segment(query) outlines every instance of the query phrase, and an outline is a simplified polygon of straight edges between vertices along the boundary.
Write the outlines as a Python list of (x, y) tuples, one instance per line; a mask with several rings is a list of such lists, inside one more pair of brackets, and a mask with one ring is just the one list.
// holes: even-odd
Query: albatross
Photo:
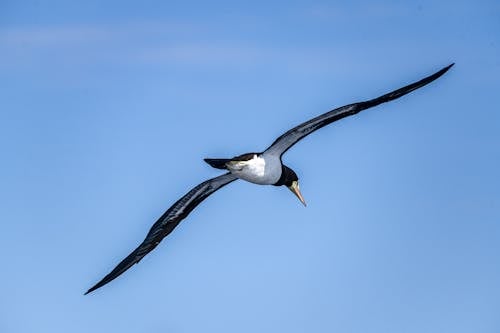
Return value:
[(354, 115), (362, 111), (399, 98), (434, 81), (448, 71), (454, 64), (452, 63), (433, 74), (420, 80), (376, 98), (339, 107), (307, 121), (289, 130), (275, 140), (268, 148), (261, 152), (246, 153), (232, 158), (206, 158), (205, 161), (214, 168), (226, 170), (227, 172), (214, 178), (207, 180), (196, 186), (172, 205), (152, 226), (142, 243), (124, 259), (108, 274), (86, 292), (85, 295), (103, 286), (116, 278), (139, 261), (156, 247), (183, 219), (187, 217), (192, 210), (210, 195), (224, 186), (238, 179), (261, 185), (285, 186), (305, 205), (307, 205), (300, 191), (297, 174), (289, 167), (282, 163), (282, 155), (303, 138), (317, 130), (331, 123), (346, 117)]

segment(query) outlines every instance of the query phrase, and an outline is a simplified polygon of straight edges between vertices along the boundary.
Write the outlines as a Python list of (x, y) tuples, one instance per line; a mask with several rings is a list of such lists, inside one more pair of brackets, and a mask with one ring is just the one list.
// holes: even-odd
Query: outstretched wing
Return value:
[(361, 111), (398, 98), (403, 96), (417, 89), (426, 85), (440, 77), (454, 65), (453, 63), (437, 72), (419, 81), (381, 96), (367, 101), (351, 104), (334, 109), (299, 125), (291, 129), (275, 140), (269, 148), (264, 152), (268, 154), (280, 156), (296, 143), (309, 134), (333, 122), (352, 115), (356, 114)]
[(100, 281), (86, 292), (85, 295), (99, 288), (113, 280), (139, 261), (159, 244), (163, 238), (165, 238), (197, 205), (214, 192), (238, 178), (230, 173), (226, 174), (210, 179), (198, 185), (192, 189), (167, 210), (157, 221), (152, 227), (143, 242), (131, 253), (123, 260), (107, 275)]

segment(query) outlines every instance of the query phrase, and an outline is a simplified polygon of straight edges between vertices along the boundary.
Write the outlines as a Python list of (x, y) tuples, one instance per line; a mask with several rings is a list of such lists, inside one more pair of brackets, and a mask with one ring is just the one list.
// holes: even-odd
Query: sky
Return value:
[[(0, 0), (0, 249), (3, 254), (0, 281), (0, 332), (33, 332), (349, 332), (500, 332), (500, 283), (500, 110), (498, 103), (500, 80), (500, 4), (496, 1), (206, 1), (26, 1)], [(195, 185), (221, 173), (202, 162), (204, 157), (229, 157), (266, 148), (276, 137), (297, 124), (339, 106), (372, 98), (427, 76), (454, 61), (456, 65), (437, 81), (400, 99), (336, 122), (307, 137), (285, 154), (284, 162), (298, 173), (307, 209), (285, 187), (259, 186), (238, 180), (210, 196), (147, 257), (108, 285), (87, 296), (82, 295), (142, 241), (152, 224), (168, 207)]]

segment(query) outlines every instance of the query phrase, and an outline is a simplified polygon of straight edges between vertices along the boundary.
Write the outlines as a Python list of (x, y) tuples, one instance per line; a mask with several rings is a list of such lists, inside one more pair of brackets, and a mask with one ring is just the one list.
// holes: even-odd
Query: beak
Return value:
[(293, 181), (291, 186), (288, 187), (297, 197), (300, 200), (305, 207), (306, 205), (306, 203), (301, 193), (299, 188), (298, 181)]

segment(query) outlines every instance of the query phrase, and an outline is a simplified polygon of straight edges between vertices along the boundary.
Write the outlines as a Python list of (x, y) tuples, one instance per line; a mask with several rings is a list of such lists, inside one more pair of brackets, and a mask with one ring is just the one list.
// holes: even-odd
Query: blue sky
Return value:
[[(495, 332), (499, 331), (500, 229), (500, 112), (497, 101), (500, 83), (500, 5), (494, 1), (254, 1), (245, 3), (182, 1), (1, 1), (0, 6), (0, 176), (2, 273), (0, 277), (0, 332), (10, 332), (299, 332)], [(201, 161), (205, 157), (225, 157), (264, 149), (280, 134), (299, 123), (335, 107), (376, 96), (426, 76), (454, 61), (457, 65), (438, 81), (401, 99), (331, 125), (306, 138), (285, 155), (284, 162), (298, 172), (307, 209), (285, 188), (256, 186), (239, 180), (205, 200), (156, 250), (116, 280), (87, 297), (83, 293), (140, 243), (156, 218), (191, 187), (219, 173)]]

